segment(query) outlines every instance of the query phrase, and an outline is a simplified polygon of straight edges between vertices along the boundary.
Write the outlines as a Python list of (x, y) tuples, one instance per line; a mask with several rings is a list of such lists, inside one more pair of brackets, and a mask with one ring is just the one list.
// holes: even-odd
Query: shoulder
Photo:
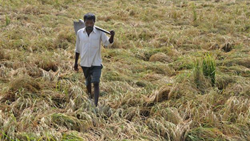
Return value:
[(107, 35), (103, 32), (97, 29), (97, 33), (101, 35), (101, 36), (105, 36)]
[(94, 29), (97, 34), (102, 34), (102, 32), (95, 27), (97, 26), (94, 26)]
[(82, 28), (77, 31), (77, 35), (82, 32), (84, 32), (82, 31), (86, 28)]

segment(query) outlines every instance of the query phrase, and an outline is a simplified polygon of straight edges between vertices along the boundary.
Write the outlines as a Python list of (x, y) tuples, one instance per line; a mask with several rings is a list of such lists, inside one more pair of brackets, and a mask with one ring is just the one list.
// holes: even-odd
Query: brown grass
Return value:
[(156, 61), (164, 62), (168, 63), (171, 62), (170, 56), (169, 58), (166, 54), (162, 53), (157, 53), (153, 55), (149, 58), (149, 61), (155, 62)]
[(34, 93), (38, 92), (41, 88), (40, 84), (34, 79), (32, 77), (24, 76), (22, 77), (21, 77), (12, 81), (10, 85), (10, 87), (9, 91), (12, 92), (16, 92), (22, 89), (25, 91), (31, 92)]
[[(121, 1), (117, 0), (105, 1), (85, 1), (84, 6), (78, 1), (61, 0), (51, 1), (47, 0), (37, 1), (29, 1), (1, 1), (0, 12), (0, 110), (0, 140), (155, 140), (171, 140), (175, 141), (186, 140), (250, 140), (249, 115), (249, 97), (250, 93), (249, 80), (250, 73), (249, 58), (249, 31), (249, 2), (239, 0), (235, 1), (227, 0), (216, 1), (206, 0), (189, 1), (185, 0), (167, 1), (162, 0), (154, 1)], [(83, 14), (92, 11), (97, 15), (96, 25), (108, 30), (114, 29), (116, 31), (115, 42), (110, 48), (102, 48), (103, 68), (100, 86), (99, 107), (94, 106), (93, 100), (88, 99), (85, 86), (84, 77), (81, 70), (77, 73), (73, 71), (74, 58), (75, 34), (73, 30), (73, 21), (82, 18)], [(202, 64), (198, 67), (196, 61), (202, 63), (205, 54), (210, 54), (215, 61), (216, 65), (215, 85), (212, 87), (210, 78), (202, 72)]]

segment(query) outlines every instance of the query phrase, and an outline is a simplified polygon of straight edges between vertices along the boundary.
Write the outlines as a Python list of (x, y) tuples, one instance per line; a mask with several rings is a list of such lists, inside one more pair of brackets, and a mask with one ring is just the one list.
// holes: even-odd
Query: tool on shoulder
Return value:
[[(77, 31), (80, 29), (85, 27), (85, 24), (83, 20), (81, 19), (78, 20), (80, 21), (76, 21), (72, 22), (74, 23), (75, 34), (77, 34)], [(110, 34), (110, 32), (97, 26), (95, 26), (97, 30), (99, 30), (105, 33)]]

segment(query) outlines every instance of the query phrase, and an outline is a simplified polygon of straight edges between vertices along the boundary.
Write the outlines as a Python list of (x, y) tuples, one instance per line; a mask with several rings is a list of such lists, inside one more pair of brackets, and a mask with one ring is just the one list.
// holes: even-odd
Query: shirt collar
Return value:
[(97, 31), (96, 27), (94, 25), (93, 30), (93, 32), (96, 33)]

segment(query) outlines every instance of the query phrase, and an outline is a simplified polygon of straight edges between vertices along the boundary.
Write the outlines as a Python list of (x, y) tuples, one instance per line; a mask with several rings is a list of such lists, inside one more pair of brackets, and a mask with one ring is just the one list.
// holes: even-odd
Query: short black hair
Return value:
[(94, 14), (92, 13), (88, 13), (84, 15), (84, 21), (89, 20), (93, 20), (95, 23), (96, 18)]

